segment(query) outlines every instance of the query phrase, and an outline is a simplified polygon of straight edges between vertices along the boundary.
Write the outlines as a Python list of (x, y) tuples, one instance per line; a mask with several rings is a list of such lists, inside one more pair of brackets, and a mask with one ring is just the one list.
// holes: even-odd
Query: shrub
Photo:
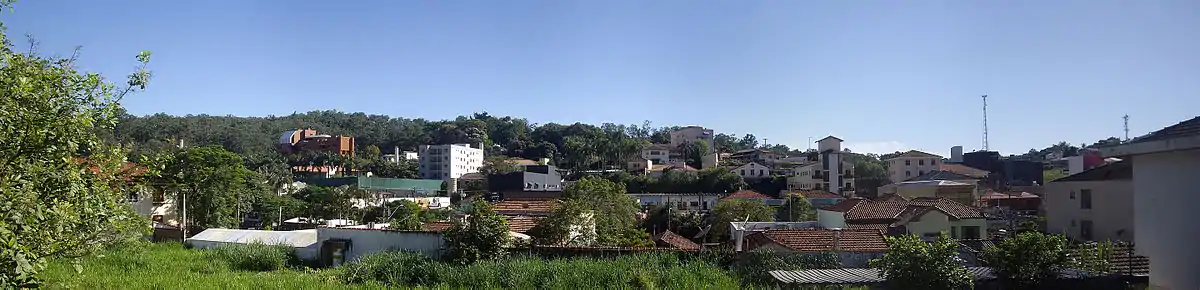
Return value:
[(289, 263), (298, 261), (291, 247), (284, 245), (270, 245), (259, 243), (254, 243), (250, 244), (237, 244), (227, 245), (206, 251), (211, 259), (222, 261), (226, 263), (233, 269), (251, 271), (272, 271), (286, 268)]
[(436, 273), (441, 265), (420, 253), (403, 251), (387, 251), (366, 255), (344, 266), (344, 281), (350, 283), (362, 283), (372, 281), (377, 281), (385, 285), (394, 286), (428, 284), (437, 284), (437, 278)]
[(730, 270), (744, 281), (773, 281), (773, 278), (768, 271), (779, 270), (829, 269), (841, 267), (840, 260), (837, 254), (831, 252), (827, 253), (782, 253), (758, 250), (745, 253), (743, 257), (730, 265)]

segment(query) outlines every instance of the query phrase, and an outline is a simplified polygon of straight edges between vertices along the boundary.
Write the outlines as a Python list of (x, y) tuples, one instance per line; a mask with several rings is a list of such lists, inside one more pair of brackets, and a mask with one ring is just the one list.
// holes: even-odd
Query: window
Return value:
[(690, 206), (693, 207), (698, 207), (699, 205), (699, 203), (694, 201), (692, 202), (690, 202)]
[(1075, 199), (1075, 192), (1073, 189), (1071, 192), (1070, 190), (1069, 198), (1071, 199)]
[(746, 176), (744, 175), (746, 175), (746, 171), (743, 169), (741, 170), (740, 171), (740, 175)]
[(911, 166), (911, 160), (905, 160), (905, 166)]
[(127, 202), (134, 203), (138, 202), (140, 199), (139, 195), (135, 192), (132, 192), (127, 194), (126, 199)]
[(937, 161), (939, 160), (936, 159), (931, 159), (930, 161), (930, 165), (937, 165)]
[(964, 226), (963, 229), (963, 239), (980, 239), (980, 228), (977, 226)]
[(926, 173), (922, 170), (923, 171), (919, 171), (918, 176), (923, 175)]
[(910, 177), (911, 175), (911, 171), (905, 171), (905, 173), (906, 177)]
[(1081, 209), (1091, 209), (1092, 207), (1092, 201), (1091, 196), (1092, 198), (1091, 190), (1089, 189), (1083, 189), (1081, 190), (1080, 191), (1080, 199)]
[(950, 233), (952, 238), (958, 239), (958, 227), (951, 226), (951, 231)]
[(845, 183), (845, 188), (852, 188), (852, 184), (850, 183)]
[(1081, 220), (1079, 224), (1080, 224), (1080, 235), (1081, 239), (1089, 241), (1093, 239), (1093, 234), (1092, 230), (1093, 225), (1091, 220)]
[(923, 158), (922, 160), (918, 160), (918, 165), (921, 166), (925, 165), (924, 160)]

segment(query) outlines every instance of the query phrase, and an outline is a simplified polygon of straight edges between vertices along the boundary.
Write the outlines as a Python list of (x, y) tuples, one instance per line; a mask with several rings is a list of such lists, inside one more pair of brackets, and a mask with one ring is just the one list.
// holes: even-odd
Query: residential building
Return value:
[(920, 181), (907, 181), (885, 185), (879, 188), (878, 192), (880, 196), (897, 195), (910, 199), (920, 197), (932, 198), (935, 197), (948, 198), (965, 205), (975, 206), (980, 196), (977, 185), (945, 180), (922, 180)]
[(656, 164), (651, 166), (649, 170), (649, 176), (656, 178), (661, 178), (665, 172), (675, 170), (687, 172), (696, 172), (700, 171), (688, 165), (680, 164)]
[(901, 182), (920, 175), (939, 169), (942, 162), (942, 156), (915, 150), (911, 150), (891, 158), (883, 160), (887, 166), (889, 178), (891, 183)]
[(722, 194), (723, 193), (627, 193), (631, 196), (638, 200), (639, 204), (645, 209), (654, 206), (668, 206), (673, 209), (689, 211), (708, 212), (715, 206)]
[(704, 128), (699, 126), (687, 126), (671, 132), (670, 135), (671, 141), (671, 145), (677, 148), (683, 144), (697, 140), (702, 140), (708, 143), (710, 149), (716, 152), (715, 141), (715, 135), (713, 130)]
[(786, 156), (768, 151), (764, 149), (744, 149), (730, 154), (729, 159), (741, 162), (756, 162), (764, 164), (774, 164)]
[(381, 156), (382, 160), (389, 162), (396, 163), (400, 162), (400, 160), (404, 160), (417, 161), (419, 157), (417, 152), (409, 151), (401, 151), (399, 147), (396, 146), (393, 153), (389, 154), (385, 154)]
[(1018, 214), (1029, 215), (1037, 215), (1041, 207), (1042, 201), (1041, 196), (1032, 193), (1021, 191), (999, 192), (990, 190), (980, 197), (980, 206), (985, 207), (992, 207), (1001, 208), (1007, 210), (1011, 210)]
[(755, 162), (750, 162), (735, 168), (731, 169), (734, 173), (739, 175), (745, 180), (755, 180), (759, 179), (770, 178), (771, 168), (760, 164)]
[(521, 171), (487, 176), (488, 192), (497, 193), (503, 198), (556, 198), (562, 195), (563, 188), (563, 179), (556, 167), (549, 165), (524, 165)]
[(734, 193), (721, 198), (721, 200), (732, 199), (749, 199), (762, 201), (765, 204), (772, 206), (779, 206), (784, 204), (784, 200), (779, 198), (769, 196), (758, 192), (753, 190), (745, 189), (747, 190), (741, 190)]
[(909, 233), (932, 239), (944, 231), (954, 238), (972, 240), (985, 238), (988, 228), (986, 216), (978, 209), (944, 198), (920, 197), (909, 199), (894, 195), (880, 200), (870, 200), (859, 198), (851, 198), (835, 205), (817, 210), (818, 221), (823, 228), (851, 228), (874, 229), (890, 234)]
[(425, 179), (437, 179), (448, 180), (452, 178), (458, 178), (465, 174), (477, 172), (483, 166), (484, 152), (481, 148), (474, 148), (467, 144), (445, 144), (443, 145), (423, 145), (418, 148), (419, 164), (418, 170), (420, 176)]
[(669, 164), (676, 160), (672, 158), (672, 152), (678, 151), (678, 146), (670, 144), (651, 144), (643, 149), (641, 153), (641, 158), (645, 160), (649, 160), (653, 162), (653, 164)]
[(796, 194), (801, 196), (807, 200), (811, 204), (813, 208), (820, 208), (834, 205), (846, 199), (846, 197), (823, 190), (794, 190), (788, 194)]
[(1046, 186), (1046, 193), (1043, 197), (1047, 232), (1064, 234), (1075, 241), (1103, 241), (1107, 240), (1133, 242), (1135, 235), (1133, 165), (1130, 160), (1101, 166), (1049, 182)]
[(653, 240), (658, 247), (666, 247), (675, 248), (683, 250), (700, 250), (702, 247), (691, 240), (667, 230), (653, 236)]
[(791, 170), (796, 174), (788, 178), (787, 185), (789, 190), (825, 190), (846, 197), (854, 197), (854, 165), (846, 160), (841, 145), (843, 140), (832, 136), (828, 136), (817, 141), (818, 147), (817, 151), (809, 153), (809, 163), (798, 165)]
[(1150, 280), (1151, 287), (1166, 289), (1200, 289), (1200, 275), (1196, 275), (1196, 269), (1200, 269), (1200, 251), (1196, 247), (1200, 242), (1200, 229), (1189, 217), (1196, 213), (1196, 205), (1200, 203), (1200, 161), (1200, 116), (1129, 141), (1121, 145), (1100, 149), (1104, 157), (1115, 157), (1131, 161), (1133, 166), (1133, 202), (1136, 252), (1149, 258), (1151, 271)]
[(871, 259), (879, 258), (887, 252), (888, 248), (883, 233), (877, 230), (865, 229), (786, 229), (784, 230), (772, 230), (751, 234), (735, 241), (735, 250), (740, 251), (768, 251), (788, 253), (807, 253), (816, 254), (833, 252), (838, 255), (843, 267), (865, 267)]
[(278, 139), (277, 148), (281, 153), (289, 154), (308, 151), (313, 152), (330, 152), (345, 156), (353, 156), (355, 149), (354, 137), (338, 136), (333, 136), (325, 134), (317, 134), (316, 130), (308, 129), (301, 130), (293, 130), (282, 133)]
[(552, 209), (557, 202), (557, 199), (537, 198), (508, 198), (492, 204), (493, 208), (499, 214), (507, 216), (518, 216), (541, 217), (549, 216)]

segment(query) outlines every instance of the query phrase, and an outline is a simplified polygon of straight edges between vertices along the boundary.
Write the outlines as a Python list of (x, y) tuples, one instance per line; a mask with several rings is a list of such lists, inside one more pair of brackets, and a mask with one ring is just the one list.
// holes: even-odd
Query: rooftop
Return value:
[(770, 230), (746, 236), (746, 242), (748, 246), (755, 248), (770, 244), (777, 244), (798, 252), (825, 252), (832, 251), (855, 252), (886, 252), (888, 248), (882, 232), (872, 229), (788, 229), (784, 230)]
[(670, 245), (672, 247), (685, 250), (698, 250), (702, 247), (700, 245), (684, 237), (674, 233), (670, 231), (665, 231), (655, 236), (654, 239), (656, 242), (660, 242), (664, 244)]
[(911, 150), (898, 155), (893, 157), (885, 160), (890, 160), (900, 158), (942, 158), (941, 156), (933, 154), (915, 150)]
[(497, 212), (504, 215), (548, 215), (557, 201), (554, 199), (523, 199), (509, 198), (493, 204), (493, 209)]
[(897, 221), (919, 216), (931, 210), (938, 210), (956, 219), (984, 218), (983, 213), (977, 209), (946, 198), (932, 198), (920, 197), (909, 200), (893, 195), (888, 198), (877, 200), (857, 199), (848, 199), (834, 205), (820, 209), (822, 210), (845, 213), (845, 220), (849, 222), (854, 221), (882, 221), (886, 220)]
[(975, 177), (966, 175), (944, 170), (934, 170), (918, 176), (905, 180), (906, 181), (920, 181), (943, 180), (959, 180), (978, 179)]
[(837, 194), (836, 194), (823, 190), (795, 190), (790, 193), (797, 194), (805, 198), (846, 198), (842, 196)]
[(1132, 179), (1133, 170), (1132, 161), (1123, 161), (1105, 164), (1071, 175), (1053, 180), (1047, 182), (1064, 182), (1087, 181), (1125, 180)]
[(942, 163), (939, 167), (940, 170), (952, 172), (958, 174), (964, 175), (979, 179), (985, 178), (991, 173), (985, 170), (976, 168), (961, 164), (946, 163)]
[(1200, 116), (1176, 124), (1148, 134), (1143, 136), (1132, 139), (1128, 143), (1136, 143), (1156, 141), (1185, 137), (1200, 136)]
[(753, 190), (741, 190), (720, 199), (773, 199), (775, 198), (758, 192)]

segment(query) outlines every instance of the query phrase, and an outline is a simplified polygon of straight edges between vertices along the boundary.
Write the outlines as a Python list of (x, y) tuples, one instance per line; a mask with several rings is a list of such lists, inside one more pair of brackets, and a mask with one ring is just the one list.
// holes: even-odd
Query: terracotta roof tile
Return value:
[(869, 223), (867, 224), (848, 224), (845, 228), (852, 229), (864, 229), (877, 230), (882, 233), (887, 234), (890, 229), (891, 225), (884, 223), (883, 224), (877, 223)]
[(544, 219), (540, 217), (514, 217), (508, 219), (508, 224), (510, 231), (520, 233), (526, 233)]
[(961, 164), (946, 163), (942, 163), (938, 169), (977, 178), (985, 178), (991, 173), (987, 171)]
[(687, 250), (699, 250), (701, 246), (686, 238), (670, 231), (664, 231), (653, 238), (657, 242), (661, 242), (676, 248)]
[(426, 222), (421, 225), (427, 231), (441, 232), (447, 230), (453, 226), (453, 222), (445, 221), (435, 221), (431, 222)]
[(978, 209), (944, 198), (916, 198), (909, 200), (893, 195), (879, 200), (869, 200), (857, 198), (847, 199), (837, 204), (821, 209), (827, 211), (844, 212), (847, 223), (856, 221), (870, 223), (891, 223), (919, 216), (925, 212), (912, 207), (923, 207), (937, 209), (957, 219), (972, 218), (984, 218), (983, 213)]
[(870, 201), (863, 202), (846, 212), (845, 218), (847, 221), (854, 220), (869, 220), (896, 219), (904, 210), (910, 204), (907, 202), (890, 200)]
[(941, 156), (933, 154), (915, 150), (910, 150), (894, 157), (887, 159), (888, 160), (899, 158), (942, 158)]
[(823, 190), (796, 190), (792, 192), (802, 196), (806, 198), (846, 198), (842, 196), (837, 194), (836, 194)]
[(763, 194), (753, 190), (741, 190), (722, 198), (723, 199), (728, 199), (732, 198), (741, 199), (773, 199), (773, 197)]
[(1138, 143), (1186, 137), (1200, 135), (1200, 116), (1176, 124), (1151, 133), (1140, 137), (1135, 138), (1127, 143)]
[(754, 249), (770, 243), (778, 244), (798, 252), (820, 252), (835, 251), (835, 244), (838, 251), (847, 252), (886, 252), (888, 248), (882, 232), (874, 229), (842, 229), (838, 230), (828, 229), (791, 229), (787, 230), (772, 230), (753, 234), (747, 237), (747, 244)]
[(852, 209), (860, 203), (868, 200), (861, 198), (851, 198), (842, 201), (836, 204), (822, 208), (820, 209), (827, 211), (840, 212), (844, 213)]
[(912, 200), (911, 203), (914, 205), (930, 206), (946, 213), (957, 219), (974, 218), (986, 218), (979, 209), (959, 203), (947, 198), (924, 198), (920, 197)]
[(523, 199), (509, 198), (493, 204), (493, 209), (497, 212), (504, 215), (548, 215), (557, 200), (554, 199)]

